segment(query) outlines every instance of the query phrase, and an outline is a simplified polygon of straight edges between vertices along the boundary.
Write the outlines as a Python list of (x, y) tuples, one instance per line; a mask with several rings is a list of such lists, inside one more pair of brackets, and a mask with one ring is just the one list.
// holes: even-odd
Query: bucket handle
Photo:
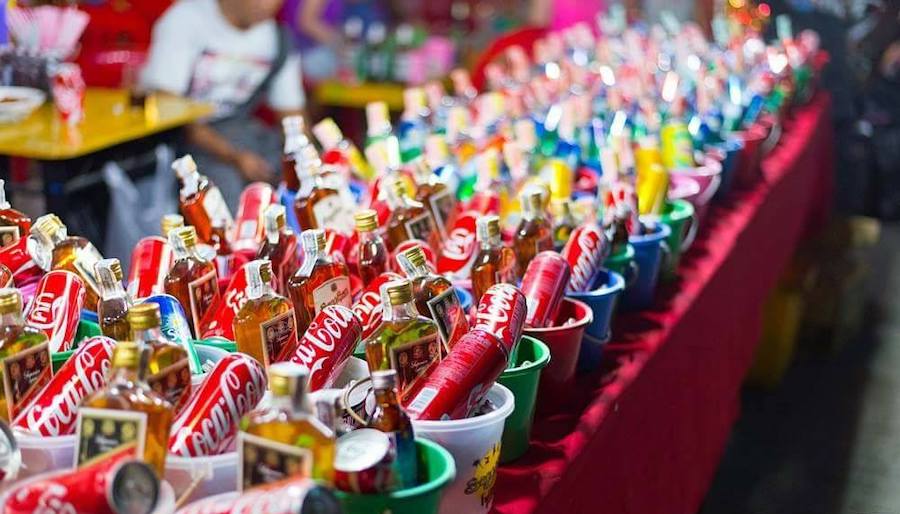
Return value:
[(661, 260), (661, 269), (667, 269), (672, 258), (672, 252), (670, 247), (665, 240), (660, 240), (660, 248), (662, 253)]
[(691, 247), (698, 233), (699, 225), (695, 209), (688, 221), (687, 229), (681, 243), (680, 252), (686, 252)]
[(368, 421), (359, 416), (350, 406), (349, 398), (350, 392), (352, 389), (360, 384), (371, 381), (371, 376), (357, 381), (351, 382), (348, 386), (344, 388), (342, 399), (343, 406), (345, 413), (362, 426), (368, 426)]

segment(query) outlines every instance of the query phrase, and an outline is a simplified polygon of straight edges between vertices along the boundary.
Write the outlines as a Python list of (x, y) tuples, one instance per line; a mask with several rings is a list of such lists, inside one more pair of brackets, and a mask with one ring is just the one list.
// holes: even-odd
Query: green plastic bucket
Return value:
[(100, 327), (97, 323), (81, 319), (79, 322), (74, 340), (73, 350), (55, 353), (51, 354), (53, 372), (55, 373), (68, 359), (83, 340), (96, 336), (102, 335)]
[(443, 489), (454, 479), (456, 472), (454, 460), (450, 453), (438, 444), (424, 439), (416, 439), (420, 485), (387, 494), (359, 494), (340, 491), (334, 491), (343, 507), (344, 512), (380, 514), (388, 512), (392, 514), (434, 514), (438, 512)]
[(513, 412), (505, 421), (500, 458), (501, 463), (511, 462), (522, 456), (529, 447), (541, 370), (550, 362), (550, 349), (546, 344), (532, 337), (524, 336), (519, 341), (515, 366), (505, 370), (497, 381), (511, 390), (515, 398), (515, 406)]
[(634, 262), (635, 250), (633, 246), (629, 243), (625, 250), (609, 256), (604, 263), (604, 267), (621, 275), (625, 280), (625, 287), (626, 289), (636, 280), (638, 271), (636, 263)]
[(214, 347), (230, 353), (233, 353), (237, 351), (235, 342), (221, 337), (212, 337), (207, 339), (193, 340), (194, 344), (199, 344)]
[(688, 249), (693, 242), (698, 225), (696, 221), (694, 207), (690, 202), (681, 199), (666, 202), (663, 213), (660, 217), (661, 222), (670, 227), (671, 232), (666, 241), (670, 250), (670, 256), (663, 262), (662, 277), (666, 280), (671, 280), (675, 278), (675, 273), (682, 253)]

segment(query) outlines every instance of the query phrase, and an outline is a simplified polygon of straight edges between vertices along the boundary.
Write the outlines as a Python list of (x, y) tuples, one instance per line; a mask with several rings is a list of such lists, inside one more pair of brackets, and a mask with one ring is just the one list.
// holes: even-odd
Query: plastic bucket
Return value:
[(649, 234), (641, 235), (633, 235), (628, 239), (635, 249), (635, 261), (640, 270), (636, 281), (624, 291), (622, 307), (629, 310), (638, 310), (647, 308), (652, 304), (656, 290), (660, 270), (669, 250), (666, 242), (671, 232), (666, 224), (658, 223)]
[(543, 342), (528, 336), (523, 336), (518, 343), (517, 356), (514, 366), (503, 372), (497, 382), (506, 387), (513, 393), (515, 404), (513, 411), (506, 420), (503, 432), (500, 459), (500, 464), (516, 460), (526, 452), (529, 447), (541, 370), (550, 362), (550, 350)]
[(608, 340), (612, 315), (618, 298), (625, 288), (625, 280), (619, 273), (603, 269), (594, 284), (594, 289), (588, 292), (568, 293), (569, 297), (583, 302), (591, 309), (593, 319), (586, 329), (579, 355), (577, 369), (585, 372), (595, 370), (599, 364), (602, 353), (602, 346), (598, 347), (597, 342)]
[(628, 244), (623, 252), (611, 255), (605, 260), (604, 267), (609, 270), (617, 273), (625, 279), (625, 289), (629, 288), (636, 280), (639, 273), (638, 267), (634, 260), (635, 250), (631, 244)]
[(668, 200), (682, 199), (686, 200), (692, 204), (696, 203), (701, 191), (700, 185), (695, 178), (682, 174), (670, 174), (670, 183), (667, 195)]
[(543, 342), (550, 348), (552, 359), (544, 371), (540, 385), (538, 405), (543, 410), (550, 405), (546, 402), (559, 394), (564, 394), (573, 385), (583, 336), (586, 328), (593, 320), (592, 311), (584, 302), (570, 298), (564, 298), (553, 326), (546, 328), (525, 328), (525, 335), (533, 337)]
[(430, 514), (437, 513), (441, 504), (441, 496), (447, 486), (454, 478), (456, 474), (454, 459), (450, 452), (434, 442), (423, 439), (416, 439), (418, 458), (419, 485), (387, 494), (358, 494), (339, 491), (334, 492), (346, 513), (367, 513), (380, 514), (388, 512), (395, 514)]
[[(74, 349), (78, 347), (82, 341), (91, 337), (102, 335), (102, 331), (97, 323), (84, 319), (80, 319), (74, 340), (73, 350), (69, 350), (64, 352), (52, 353), (51, 358), (53, 372), (56, 373), (74, 352)], [(81, 313), (83, 315), (86, 310)]]
[(195, 374), (191, 376), (193, 388), (197, 388), (205, 379), (209, 370), (213, 369), (216, 363), (230, 353), (218, 347), (209, 345), (196, 341), (194, 345), (203, 369), (205, 373)]
[(233, 353), (237, 351), (236, 344), (234, 341), (219, 337), (213, 337), (208, 339), (196, 340), (195, 339), (194, 344), (204, 345), (214, 347), (225, 351), (229, 353)]
[[(491, 411), (465, 419), (434, 421), (412, 421), (416, 436), (442, 445), (452, 456), (456, 465), (456, 478), (446, 489), (440, 503), (441, 514), (476, 513), (486, 513), (491, 509), (497, 467), (501, 451), (501, 442), (505, 421), (513, 411), (515, 401), (512, 391), (501, 385), (495, 383), (485, 396), (495, 408)], [(361, 510), (347, 509), (348, 512), (383, 512), (383, 510)]]
[(755, 183), (761, 178), (762, 145), (768, 135), (768, 131), (763, 127), (759, 125), (754, 125), (747, 129), (736, 134), (744, 144), (739, 157), (739, 161), (734, 174), (734, 185), (743, 188), (751, 187)]
[(724, 158), (721, 162), (722, 167), (721, 178), (721, 183), (717, 192), (713, 197), (713, 201), (721, 201), (729, 194), (733, 186), (736, 172), (740, 163), (740, 159), (744, 144), (743, 140), (738, 137), (733, 136), (729, 136), (724, 142), (713, 145), (724, 153)]
[(669, 258), (665, 261), (661, 272), (664, 279), (669, 280), (673, 279), (681, 256), (691, 245), (695, 239), (698, 227), (693, 206), (685, 200), (667, 201), (659, 220), (670, 228), (670, 234), (666, 241), (670, 251)]
[(711, 200), (717, 191), (721, 183), (721, 175), (722, 167), (721, 163), (711, 158), (706, 158), (705, 162), (701, 165), (690, 168), (685, 168), (673, 170), (672, 175), (683, 175), (694, 179), (700, 186), (700, 192), (692, 202), (694, 206), (698, 221), (702, 221)]
[(22, 455), (22, 467), (19, 474), (19, 478), (25, 478), (44, 473), (62, 470), (70, 469), (74, 466), (75, 458), (76, 434), (53, 437), (34, 435), (16, 430), (14, 434)]
[(223, 454), (205, 457), (182, 457), (169, 454), (166, 458), (165, 471), (165, 480), (171, 484), (177, 498), (188, 492), (188, 501), (193, 501), (210, 496), (235, 491), (237, 487), (238, 453), (234, 451)]

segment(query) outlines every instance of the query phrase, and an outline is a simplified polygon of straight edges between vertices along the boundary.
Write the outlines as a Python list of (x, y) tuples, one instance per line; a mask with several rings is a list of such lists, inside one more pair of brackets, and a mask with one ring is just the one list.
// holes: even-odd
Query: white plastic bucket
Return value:
[(488, 513), (493, 502), (493, 492), (505, 420), (514, 410), (514, 396), (510, 390), (499, 384), (494, 384), (485, 397), (495, 406), (492, 411), (466, 419), (439, 421), (412, 421), (416, 436), (438, 443), (453, 455), (456, 466), (456, 478), (444, 491), (440, 508), (440, 514), (477, 513)]
[(71, 469), (74, 465), (76, 441), (76, 435), (70, 435), (53, 437), (32, 435), (28, 433), (16, 430), (14, 434), (22, 456), (22, 467), (19, 473), (19, 478), (26, 478), (49, 472)]
[(170, 454), (166, 457), (165, 478), (172, 486), (175, 495), (178, 499), (187, 492), (189, 502), (208, 496), (235, 491), (237, 486), (238, 453), (233, 451), (224, 454), (206, 457), (181, 457)]

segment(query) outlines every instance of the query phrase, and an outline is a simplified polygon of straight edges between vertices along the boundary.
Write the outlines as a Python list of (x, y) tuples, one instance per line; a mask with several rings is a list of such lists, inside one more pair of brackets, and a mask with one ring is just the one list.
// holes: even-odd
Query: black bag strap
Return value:
[(250, 97), (237, 111), (243, 114), (249, 114), (253, 112), (262, 100), (276, 76), (283, 68), (288, 57), (289, 49), (291, 48), (287, 32), (285, 28), (279, 23), (276, 23), (277, 53), (272, 65), (267, 75)]

